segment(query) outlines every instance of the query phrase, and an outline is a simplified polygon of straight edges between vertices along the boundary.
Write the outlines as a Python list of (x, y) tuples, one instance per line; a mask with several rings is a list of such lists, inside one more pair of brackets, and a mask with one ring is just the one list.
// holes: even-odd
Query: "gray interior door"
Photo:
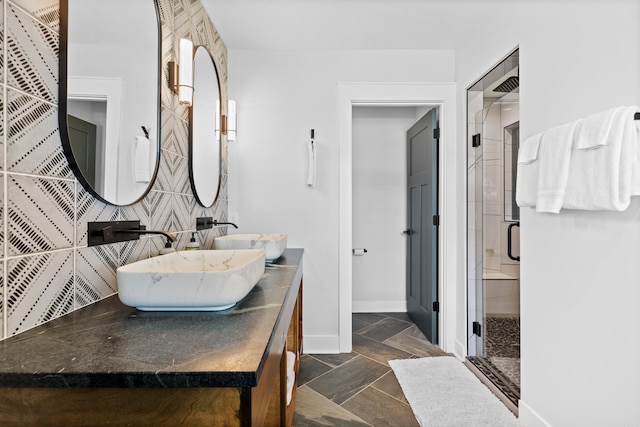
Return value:
[(96, 145), (97, 128), (95, 124), (91, 123), (68, 114), (67, 122), (70, 144), (79, 169), (80, 169), (83, 175), (92, 187), (95, 187)]
[(409, 316), (433, 344), (438, 343), (438, 270), (438, 202), (438, 149), (437, 126), (437, 109), (432, 109), (407, 131), (408, 179), (408, 228), (405, 232), (407, 236), (407, 307)]

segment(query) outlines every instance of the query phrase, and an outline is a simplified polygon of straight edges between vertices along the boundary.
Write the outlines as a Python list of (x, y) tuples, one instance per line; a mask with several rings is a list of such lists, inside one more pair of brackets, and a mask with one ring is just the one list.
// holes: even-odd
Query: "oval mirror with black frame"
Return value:
[(76, 177), (87, 191), (103, 202), (120, 206), (135, 203), (148, 193), (156, 177), (160, 155), (160, 85), (161, 35), (158, 5), (155, 0), (60, 0), (61, 22), (59, 73), (59, 126), (64, 152)]
[(221, 163), (220, 150), (220, 132), (216, 130), (216, 124), (220, 122), (220, 107), (221, 93), (217, 71), (212, 57), (206, 47), (200, 45), (195, 49), (193, 69), (194, 77), (193, 83), (194, 91), (190, 122), (190, 143), (189, 172), (192, 189), (198, 203), (204, 207), (211, 207), (219, 195)]

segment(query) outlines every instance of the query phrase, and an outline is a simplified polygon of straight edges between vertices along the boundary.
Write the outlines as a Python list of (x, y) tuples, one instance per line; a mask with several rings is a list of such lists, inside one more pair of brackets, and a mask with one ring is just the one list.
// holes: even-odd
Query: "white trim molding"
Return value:
[(362, 105), (399, 106), (431, 106), (439, 108), (439, 122), (441, 131), (440, 146), (439, 181), (439, 209), (441, 220), (439, 231), (439, 272), (438, 289), (441, 310), (439, 314), (439, 345), (444, 351), (453, 352), (455, 348), (456, 312), (456, 282), (461, 279), (458, 274), (455, 254), (461, 228), (456, 223), (458, 216), (456, 200), (456, 189), (457, 185), (456, 166), (458, 162), (456, 151), (456, 83), (338, 83), (339, 121), (339, 306), (339, 352), (350, 352), (352, 348), (352, 314), (354, 306), (352, 299), (352, 168), (352, 107)]
[(303, 353), (308, 354), (334, 354), (339, 353), (339, 335), (311, 335), (305, 334), (303, 337)]
[(79, 77), (73, 76), (68, 78), (68, 100), (106, 102), (106, 123), (104, 137), (104, 142), (101, 153), (103, 166), (102, 175), (97, 181), (102, 183), (100, 190), (101, 195), (107, 200), (117, 200), (118, 166), (118, 148), (120, 144), (120, 125), (122, 110), (122, 104), (124, 80), (120, 78), (102, 77)]
[(551, 424), (547, 422), (535, 411), (521, 399), (518, 406), (518, 415), (520, 424), (529, 427), (551, 427)]
[(407, 304), (406, 300), (398, 301), (362, 301), (352, 300), (352, 313), (369, 313), (384, 312), (388, 313), (401, 312), (407, 312)]

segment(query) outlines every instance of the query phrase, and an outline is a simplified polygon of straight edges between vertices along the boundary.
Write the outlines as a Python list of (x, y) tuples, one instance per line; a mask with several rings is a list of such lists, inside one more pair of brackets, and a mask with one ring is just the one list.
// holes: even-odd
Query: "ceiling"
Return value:
[(287, 50), (394, 49), (453, 49), (473, 39), (474, 32), (480, 30), (483, 25), (491, 25), (490, 18), (506, 8), (517, 7), (518, 1), (509, 0), (285, 0), (201, 0), (227, 47), (232, 49)]

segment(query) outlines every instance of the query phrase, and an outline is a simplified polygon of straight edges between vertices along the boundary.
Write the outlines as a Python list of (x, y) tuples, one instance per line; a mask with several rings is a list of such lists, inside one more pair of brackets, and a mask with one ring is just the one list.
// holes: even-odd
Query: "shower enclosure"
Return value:
[(507, 397), (517, 407), (520, 391), (520, 323), (519, 248), (519, 209), (515, 202), (515, 188), (519, 139), (519, 72), (518, 49), (467, 90), (468, 209), (468, 345), (469, 361)]

